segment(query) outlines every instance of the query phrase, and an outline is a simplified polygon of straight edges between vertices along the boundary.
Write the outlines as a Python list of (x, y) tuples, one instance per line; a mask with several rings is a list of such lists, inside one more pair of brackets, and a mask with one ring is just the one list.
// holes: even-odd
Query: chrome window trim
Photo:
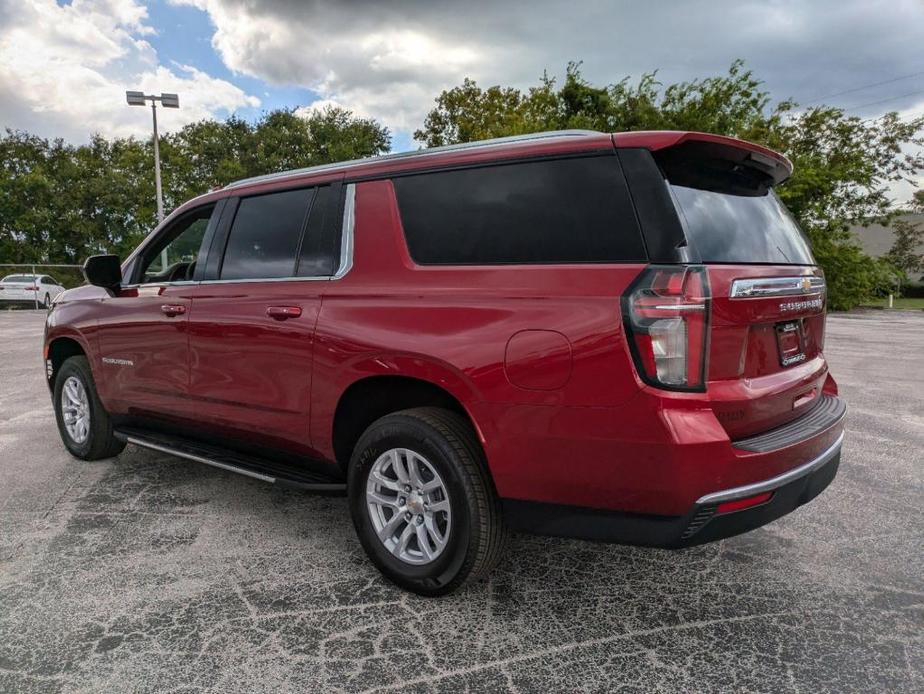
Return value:
[(352, 269), (354, 244), (355, 206), (355, 184), (348, 184), (346, 190), (343, 219), (341, 244), (340, 263), (335, 274), (331, 275), (309, 276), (293, 276), (274, 278), (223, 279), (194, 281), (144, 283), (121, 286), (125, 289), (147, 286), (172, 286), (257, 283), (278, 282), (329, 281), (342, 279)]
[[(824, 278), (816, 276), (798, 276), (796, 277), (773, 277), (737, 279), (733, 281), (730, 293), (730, 299), (802, 295), (824, 292), (827, 288)], [(804, 281), (809, 280), (809, 286), (805, 286)]]
[(349, 183), (346, 188), (341, 239), (341, 249), (340, 264), (337, 270), (330, 279), (336, 280), (341, 279), (351, 270), (353, 262), (355, 216), (355, 183)]
[(155, 282), (145, 283), (123, 284), (120, 285), (120, 289), (131, 289), (145, 287), (164, 287), (168, 286), (172, 287), (177, 286), (191, 286), (200, 284), (200, 281), (190, 280), (184, 280), (186, 281), (168, 282)]
[(842, 432), (833, 444), (816, 458), (804, 464), (778, 476), (759, 482), (705, 495), (696, 500), (696, 505), (710, 505), (738, 499), (774, 490), (809, 474), (822, 467), (829, 462), (839, 452), (846, 433)]
[(322, 276), (298, 277), (292, 276), (273, 278), (249, 278), (233, 279), (201, 280), (198, 284), (202, 285), (225, 284), (265, 283), (276, 282), (313, 281), (330, 281), (330, 276), (324, 275)]

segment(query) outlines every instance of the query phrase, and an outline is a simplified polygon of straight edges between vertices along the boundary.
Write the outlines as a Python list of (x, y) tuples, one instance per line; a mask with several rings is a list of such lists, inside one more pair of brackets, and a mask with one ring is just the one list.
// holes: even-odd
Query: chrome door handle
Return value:
[(302, 309), (298, 306), (271, 306), (266, 309), (266, 315), (277, 320), (285, 320), (289, 318), (296, 318), (302, 316)]
[(170, 304), (166, 304), (161, 306), (161, 310), (167, 317), (172, 317), (186, 313), (186, 307), (183, 305)]

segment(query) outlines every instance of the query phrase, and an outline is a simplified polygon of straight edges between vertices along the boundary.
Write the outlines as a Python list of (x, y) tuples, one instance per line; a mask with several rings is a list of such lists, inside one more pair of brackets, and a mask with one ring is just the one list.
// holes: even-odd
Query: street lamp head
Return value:
[(161, 93), (160, 99), (162, 106), (169, 108), (179, 108), (179, 99), (177, 94), (173, 93)]
[(143, 92), (139, 91), (126, 91), (126, 100), (129, 105), (136, 105), (145, 106), (145, 96)]

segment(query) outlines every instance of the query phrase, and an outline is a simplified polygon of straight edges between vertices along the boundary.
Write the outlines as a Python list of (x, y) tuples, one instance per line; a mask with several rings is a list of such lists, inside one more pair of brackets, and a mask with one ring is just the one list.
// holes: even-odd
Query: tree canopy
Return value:
[[(79, 263), (92, 253), (105, 251), (126, 254), (156, 225), (156, 209), (152, 142), (129, 138), (108, 139), (96, 134), (87, 145), (72, 146), (61, 140), (46, 140), (24, 132), (7, 130), (0, 138), (0, 259), (7, 263)], [(290, 109), (268, 112), (253, 124), (233, 116), (225, 121), (202, 120), (160, 138), (164, 203), (167, 212), (191, 198), (244, 177), (385, 153), (390, 147), (389, 130), (370, 119), (357, 118), (349, 111), (331, 107), (303, 116)]]
[(665, 85), (651, 72), (633, 84), (628, 78), (612, 84), (592, 85), (583, 78), (579, 63), (570, 63), (561, 88), (548, 75), (526, 91), (500, 86), (481, 88), (472, 79), (441, 93), (414, 138), (429, 146), (548, 130), (586, 128), (609, 132), (633, 130), (694, 130), (732, 136), (763, 144), (788, 156), (794, 165), (794, 175), (777, 191), (810, 238), (817, 259), (827, 273), (831, 306), (846, 309), (891, 283), (892, 265), (865, 255), (848, 232), (850, 225), (886, 221), (896, 212), (888, 196), (888, 183), (913, 179), (924, 167), (924, 154), (906, 154), (906, 150), (924, 145), (924, 117), (904, 121), (893, 112), (875, 120), (849, 116), (841, 109), (821, 105), (802, 109), (789, 99), (773, 104), (762, 84), (739, 60), (724, 75)]
[[(547, 130), (585, 128), (609, 132), (646, 129), (696, 130), (734, 136), (761, 143), (790, 157), (796, 171), (778, 192), (809, 237), (828, 279), (830, 304), (835, 308), (848, 308), (893, 283), (896, 263), (867, 257), (849, 234), (850, 225), (887, 221), (898, 211), (887, 195), (891, 182), (913, 180), (924, 168), (924, 117), (903, 121), (895, 112), (876, 119), (854, 118), (841, 109), (820, 105), (802, 108), (788, 99), (774, 103), (758, 78), (738, 60), (722, 75), (671, 84), (663, 84), (655, 71), (638, 79), (593, 85), (583, 77), (580, 63), (569, 63), (561, 85), (547, 74), (526, 90), (498, 85), (483, 88), (470, 78), (438, 95), (415, 139), (426, 147)], [(81, 262), (88, 254), (105, 250), (125, 254), (156, 224), (151, 140), (94, 136), (88, 144), (77, 146), (8, 129), (0, 138), (0, 262)], [(161, 138), (165, 206), (168, 211), (190, 198), (243, 177), (385, 153), (390, 147), (389, 131), (374, 120), (359, 118), (338, 107), (303, 115), (291, 109), (269, 112), (253, 123), (233, 116), (225, 121), (202, 120)], [(924, 209), (920, 192), (911, 205)]]

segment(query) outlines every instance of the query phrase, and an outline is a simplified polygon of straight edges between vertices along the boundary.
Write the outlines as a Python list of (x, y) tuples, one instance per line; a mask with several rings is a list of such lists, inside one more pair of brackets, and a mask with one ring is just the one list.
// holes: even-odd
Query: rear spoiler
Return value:
[(652, 151), (659, 162), (674, 170), (672, 179), (682, 178), (685, 165), (694, 161), (700, 162), (696, 176), (703, 176), (702, 161), (720, 164), (725, 174), (733, 172), (744, 176), (753, 185), (765, 192), (767, 188), (780, 184), (791, 176), (794, 167), (788, 158), (765, 147), (735, 138), (698, 132), (678, 131), (649, 131), (613, 134), (613, 143), (618, 148), (644, 148)]

